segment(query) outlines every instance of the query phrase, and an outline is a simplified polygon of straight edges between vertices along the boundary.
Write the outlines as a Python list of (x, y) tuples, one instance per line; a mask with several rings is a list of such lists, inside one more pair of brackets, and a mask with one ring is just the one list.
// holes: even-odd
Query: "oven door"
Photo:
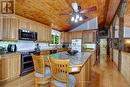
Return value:
[(21, 76), (26, 74), (26, 73), (30, 72), (34, 70), (34, 67), (32, 57), (30, 54), (22, 54), (21, 57)]

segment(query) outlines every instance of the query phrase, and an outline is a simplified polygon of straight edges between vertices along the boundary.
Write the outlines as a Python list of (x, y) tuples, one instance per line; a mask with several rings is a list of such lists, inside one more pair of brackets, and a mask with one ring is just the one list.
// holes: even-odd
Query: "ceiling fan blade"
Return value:
[(61, 15), (67, 16), (68, 15), (72, 15), (72, 13), (67, 14), (69, 13), (61, 13), (58, 15), (62, 16)]
[(97, 10), (97, 7), (95, 6), (91, 6), (93, 7), (90, 7), (84, 10), (80, 11), (81, 14), (93, 11)]

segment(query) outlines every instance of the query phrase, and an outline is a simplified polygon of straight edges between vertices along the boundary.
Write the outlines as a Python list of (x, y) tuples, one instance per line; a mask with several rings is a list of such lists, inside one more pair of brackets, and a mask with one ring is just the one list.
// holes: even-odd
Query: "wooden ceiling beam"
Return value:
[(109, 6), (110, 0), (106, 0), (105, 3), (104, 15), (103, 24), (104, 22), (103, 27), (105, 27), (105, 24), (107, 20), (106, 20), (108, 13)]
[(109, 27), (106, 26), (107, 29), (109, 29), (111, 25), (115, 25), (116, 24), (116, 20), (115, 19), (118, 12), (118, 10), (120, 6), (121, 2), (120, 2), (118, 6), (114, 15), (112, 18), (112, 19), (109, 25), (107, 26)]

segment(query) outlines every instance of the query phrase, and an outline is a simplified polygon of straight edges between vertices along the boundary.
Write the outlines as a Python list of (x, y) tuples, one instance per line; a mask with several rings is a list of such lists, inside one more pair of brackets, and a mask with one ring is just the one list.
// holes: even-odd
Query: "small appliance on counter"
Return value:
[(6, 53), (6, 49), (5, 48), (0, 46), (0, 55), (5, 54)]
[(16, 44), (9, 44), (7, 48), (7, 51), (10, 52), (16, 52), (17, 50)]
[(63, 43), (62, 48), (68, 48), (69, 46), (69, 44), (64, 44)]

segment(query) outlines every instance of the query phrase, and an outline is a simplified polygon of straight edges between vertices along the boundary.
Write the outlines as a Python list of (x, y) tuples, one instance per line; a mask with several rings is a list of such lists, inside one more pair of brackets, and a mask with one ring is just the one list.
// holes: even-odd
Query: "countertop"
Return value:
[(47, 55), (46, 54), (45, 58), (51, 57), (50, 58), (65, 59), (70, 59), (70, 65), (71, 67), (80, 66), (82, 67), (85, 62), (87, 61), (90, 56), (91, 56), (92, 52), (80, 52), (76, 54), (73, 56), (70, 55), (66, 52), (60, 52), (58, 53)]

